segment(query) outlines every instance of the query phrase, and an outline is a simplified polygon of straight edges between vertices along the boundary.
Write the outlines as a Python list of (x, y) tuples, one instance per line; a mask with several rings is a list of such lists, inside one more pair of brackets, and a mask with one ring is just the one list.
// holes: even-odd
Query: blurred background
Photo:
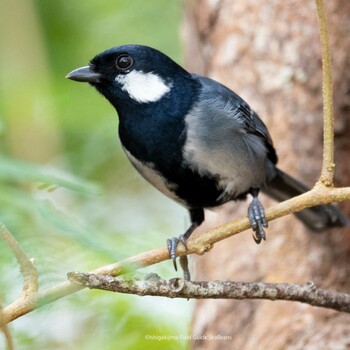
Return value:
[[(137, 43), (156, 47), (180, 63), (182, 58), (179, 34), (181, 7), (181, 0), (124, 1), (120, 0), (82, 1), (0, 0), (0, 219), (18, 240), (28, 256), (34, 259), (40, 275), (40, 288), (44, 289), (66, 279), (66, 273), (70, 271), (87, 271), (156, 247), (164, 246), (166, 238), (181, 233), (188, 223), (186, 211), (161, 195), (136, 174), (122, 152), (117, 135), (118, 119), (115, 110), (88, 85), (74, 83), (63, 78), (67, 73), (78, 67), (86, 65), (94, 55), (110, 47), (130, 43)], [(132, 296), (85, 290), (48, 305), (15, 321), (10, 325), (16, 349), (145, 349), (187, 349), (186, 340), (152, 341), (144, 339), (146, 335), (187, 335), (193, 304), (187, 301)], [(16, 261), (4, 243), (0, 240), (0, 299), (4, 306), (19, 297), (22, 281)], [(165, 262), (139, 273), (155, 272), (165, 278), (177, 276), (169, 262)]]

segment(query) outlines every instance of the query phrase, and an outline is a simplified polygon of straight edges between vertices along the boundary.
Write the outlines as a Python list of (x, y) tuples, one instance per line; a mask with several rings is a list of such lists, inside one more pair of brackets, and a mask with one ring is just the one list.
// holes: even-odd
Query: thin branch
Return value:
[(0, 328), (4, 336), (7, 347), (8, 350), (14, 350), (14, 347), (13, 340), (7, 325), (4, 326)]
[[(284, 202), (280, 203), (266, 211), (267, 220), (271, 221), (278, 218), (301, 210), (305, 208), (317, 205), (350, 200), (350, 187), (342, 188), (327, 188), (323, 186), (318, 186), (308, 192)], [(25, 299), (20, 299), (3, 309), (3, 318), (0, 322), (0, 324), (8, 323), (42, 306), (85, 288), (83, 286), (66, 281), (36, 294)], [(177, 256), (194, 253), (200, 255), (211, 249), (214, 243), (235, 235), (249, 228), (250, 224), (247, 218), (240, 218), (204, 233), (195, 239), (190, 239), (187, 243), (188, 248), (187, 252), (181, 245), (177, 249)], [(169, 259), (167, 248), (160, 248), (145, 252), (116, 263), (101, 267), (90, 272), (103, 275), (117, 276), (129, 271), (152, 265)]]
[[(9, 328), (7, 324), (4, 324), (1, 328), (0, 326), (0, 331), (3, 333), (4, 337), (7, 347), (8, 350), (14, 350), (14, 346), (13, 341)], [(2, 305), (0, 305), (0, 320), (3, 318)]]
[(70, 272), (67, 277), (73, 282), (81, 284), (91, 289), (97, 289), (115, 292), (140, 295), (158, 296), (174, 298), (217, 299), (259, 299), (296, 301), (308, 304), (314, 306), (327, 308), (350, 313), (350, 295), (317, 288), (313, 282), (302, 285), (298, 284), (276, 283), (248, 282), (218, 281), (210, 281), (192, 282), (181, 279), (172, 279), (168, 281), (162, 279), (155, 274), (151, 274), (146, 280), (127, 280), (115, 277), (84, 273)]
[(4, 240), (7, 244), (16, 258), (18, 263), (20, 267), (20, 270), (23, 276), (24, 281), (23, 282), (22, 297), (25, 298), (29, 295), (38, 292), (38, 273), (36, 268), (32, 260), (28, 258), (20, 246), (17, 241), (13, 236), (6, 228), (4, 224), (0, 223), (0, 238)]
[(334, 172), (335, 165), (334, 160), (334, 132), (333, 101), (333, 90), (332, 71), (331, 52), (329, 44), (329, 39), (327, 25), (327, 20), (323, 0), (316, 0), (317, 15), (319, 26), (321, 47), (322, 63), (322, 72), (323, 110), (323, 121), (324, 125), (323, 136), (324, 140), (323, 151), (323, 162), (321, 175), (319, 182), (326, 186), (333, 186)]

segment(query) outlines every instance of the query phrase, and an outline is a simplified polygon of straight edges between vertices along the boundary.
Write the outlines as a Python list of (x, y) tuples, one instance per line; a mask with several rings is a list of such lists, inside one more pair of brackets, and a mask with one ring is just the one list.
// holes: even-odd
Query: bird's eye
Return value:
[(127, 54), (123, 54), (119, 56), (118, 56), (116, 60), (116, 66), (119, 70), (126, 71), (131, 68), (132, 64), (133, 66), (133, 61), (132, 57)]

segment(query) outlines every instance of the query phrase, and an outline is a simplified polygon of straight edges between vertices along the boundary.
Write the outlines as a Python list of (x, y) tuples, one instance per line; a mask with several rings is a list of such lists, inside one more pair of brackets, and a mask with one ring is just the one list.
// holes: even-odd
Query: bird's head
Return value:
[(155, 49), (146, 46), (138, 45), (125, 45), (112, 48), (101, 53), (94, 57), (88, 66), (79, 68), (69, 73), (66, 78), (80, 82), (88, 82), (93, 86), (101, 93), (118, 109), (118, 105), (127, 103), (138, 104), (147, 104), (157, 102), (169, 94), (173, 87), (181, 78), (189, 78), (190, 74), (167, 56)]

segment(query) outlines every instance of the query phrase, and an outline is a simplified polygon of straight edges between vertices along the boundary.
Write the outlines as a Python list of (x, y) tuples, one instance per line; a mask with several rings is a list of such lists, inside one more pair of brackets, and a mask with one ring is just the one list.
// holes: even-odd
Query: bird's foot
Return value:
[(179, 237), (173, 237), (169, 239), (167, 239), (167, 246), (170, 258), (172, 259), (175, 270), (177, 271), (176, 257), (176, 253), (177, 245), (181, 242), (187, 250), (186, 239), (184, 235), (180, 235)]
[[(184, 246), (187, 251), (187, 247), (185, 235), (184, 234), (177, 237), (173, 237), (169, 239), (167, 239), (167, 246), (170, 258), (172, 259), (175, 270), (177, 271), (176, 254), (177, 245), (181, 242)], [(188, 266), (188, 259), (186, 255), (182, 256), (180, 256), (180, 264), (183, 270), (184, 278), (186, 280), (190, 280), (190, 274)]]
[[(175, 270), (177, 271), (176, 256), (176, 250), (179, 243), (181, 242), (187, 251), (187, 246), (186, 242), (187, 240), (198, 226), (204, 221), (204, 210), (201, 208), (197, 208), (195, 209), (190, 209), (190, 214), (192, 223), (190, 227), (188, 228), (186, 232), (178, 237), (173, 237), (167, 240), (167, 246), (170, 258), (172, 259)], [(188, 259), (187, 254), (179, 257), (181, 267), (184, 275), (184, 279), (190, 281), (190, 274), (188, 266)]]
[(251, 203), (249, 204), (248, 209), (248, 218), (254, 232), (253, 236), (254, 240), (257, 244), (260, 244), (262, 240), (266, 240), (266, 236), (264, 228), (268, 228), (268, 223), (266, 218), (264, 209), (259, 199), (253, 194), (253, 199)]

